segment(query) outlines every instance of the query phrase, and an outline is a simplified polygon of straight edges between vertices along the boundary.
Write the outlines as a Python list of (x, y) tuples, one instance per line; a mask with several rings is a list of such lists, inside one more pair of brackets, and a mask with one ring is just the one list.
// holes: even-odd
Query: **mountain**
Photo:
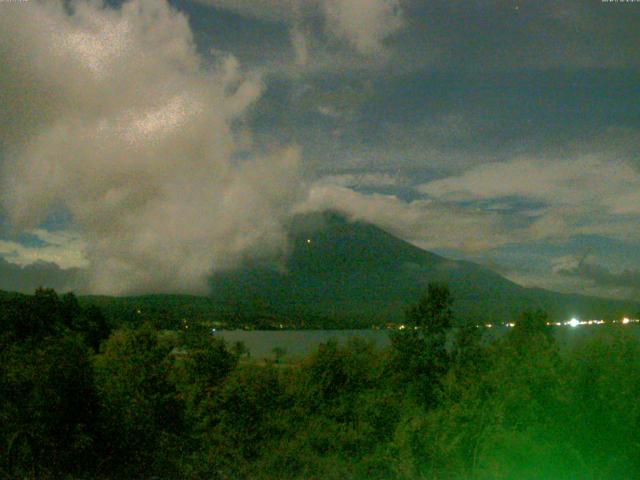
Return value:
[[(639, 315), (640, 303), (560, 293), (537, 288), (525, 288), (480, 265), (464, 261), (454, 261), (418, 248), (371, 224), (350, 221), (337, 212), (323, 212), (298, 216), (289, 227), (289, 251), (279, 259), (266, 261), (248, 261), (235, 270), (215, 273), (210, 280), (211, 292), (209, 296), (158, 294), (126, 297), (84, 296), (78, 298), (82, 305), (93, 304), (101, 308), (113, 325), (149, 320), (161, 328), (171, 329), (183, 326), (185, 322), (219, 322), (227, 326), (251, 326), (255, 328), (275, 328), (281, 324), (288, 327), (331, 328), (364, 327), (402, 321), (405, 309), (415, 303), (430, 282), (447, 283), (453, 293), (455, 317), (460, 321), (467, 320), (478, 323), (497, 323), (516, 319), (526, 309), (543, 308), (555, 322), (572, 318), (616, 318)], [(18, 295), (0, 290), (0, 300)]]
[(448, 283), (453, 295), (455, 313), (458, 318), (482, 322), (496, 322), (513, 320), (525, 309), (541, 308), (547, 311), (553, 320), (562, 321), (574, 316), (584, 318), (619, 318), (640, 312), (638, 303), (559, 293), (537, 288), (525, 288), (480, 265), (464, 261), (454, 261), (418, 248), (371, 224), (349, 221), (334, 211), (299, 216), (292, 223), (290, 230), (290, 252), (279, 261), (267, 263), (247, 262), (239, 269), (215, 274), (211, 279), (211, 298), (215, 303), (232, 308), (269, 312), (273, 315), (312, 316), (334, 319), (338, 323), (368, 324), (401, 321), (406, 307), (415, 302), (430, 281)]

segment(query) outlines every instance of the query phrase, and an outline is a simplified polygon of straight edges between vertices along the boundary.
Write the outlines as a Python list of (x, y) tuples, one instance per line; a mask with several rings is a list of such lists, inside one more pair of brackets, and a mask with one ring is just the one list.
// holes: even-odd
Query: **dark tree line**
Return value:
[(405, 329), (393, 334), (390, 348), (380, 350), (357, 337), (343, 344), (331, 340), (301, 360), (256, 361), (239, 345), (230, 347), (196, 324), (180, 332), (158, 330), (149, 323), (112, 330), (98, 309), (80, 306), (72, 294), (60, 296), (50, 290), (38, 290), (35, 295), (0, 298), (0, 479), (514, 479), (624, 479), (640, 477), (640, 346), (630, 327), (606, 327), (566, 352), (559, 349), (542, 312), (527, 312), (507, 335), (488, 343), (475, 326), (452, 327), (451, 300), (447, 287), (432, 284), (416, 305), (407, 311)]

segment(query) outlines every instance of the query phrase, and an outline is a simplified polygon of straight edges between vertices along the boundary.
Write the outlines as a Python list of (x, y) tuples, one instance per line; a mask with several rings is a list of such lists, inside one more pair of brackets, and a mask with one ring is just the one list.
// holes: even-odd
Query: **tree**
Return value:
[(545, 342), (553, 342), (552, 330), (548, 324), (548, 315), (544, 310), (538, 309), (524, 311), (521, 315), (515, 326), (510, 334), (514, 341), (527, 343), (531, 341), (535, 338)]
[(92, 448), (95, 436), (92, 427), (95, 423), (96, 403), (89, 352), (79, 336), (70, 334), (63, 336), (28, 339), (22, 342), (17, 342), (0, 351), (0, 455), (0, 474), (4, 468), (3, 478), (38, 478), (63, 474), (79, 474), (89, 468), (94, 459)]
[[(92, 353), (88, 346), (97, 347), (90, 319), (102, 316), (98, 309), (86, 313), (71, 292), (60, 297), (54, 290), (38, 288), (33, 296), (14, 295), (3, 298), (0, 304), (0, 408), (0, 453), (6, 453), (6, 462), (0, 461), (0, 469), (4, 468), (12, 476), (39, 476), (86, 473), (94, 459), (92, 453), (96, 438), (95, 428), (98, 406), (93, 384)], [(109, 333), (103, 329), (96, 338), (104, 338)]]
[(570, 407), (563, 418), (570, 421), (564, 430), (571, 438), (571, 442), (580, 452), (585, 462), (592, 468), (593, 478), (640, 478), (640, 403), (640, 346), (636, 332), (626, 326), (618, 326), (599, 327), (591, 336), (586, 337), (569, 352), (566, 380), (570, 387)]
[(178, 436), (182, 431), (183, 421), (183, 407), (176, 389), (170, 380), (172, 365), (169, 355), (173, 348), (172, 344), (160, 342), (157, 332), (147, 323), (137, 330), (123, 329), (114, 332), (105, 344), (103, 352), (95, 358), (96, 387), (100, 397), (102, 417), (103, 453), (105, 467), (119, 475), (131, 478), (138, 478), (156, 471), (162, 471), (164, 475), (170, 475), (174, 459), (179, 450), (176, 446)]
[(407, 385), (424, 405), (433, 406), (435, 399), (435, 391), (439, 380), (446, 371), (449, 363), (449, 355), (446, 348), (447, 334), (451, 326), (453, 316), (451, 308), (452, 299), (447, 285), (429, 284), (427, 291), (419, 300), (417, 304), (407, 310), (405, 328), (391, 334), (392, 352), (392, 370), (399, 384)]
[(60, 299), (60, 309), (62, 321), (65, 327), (73, 330), (82, 334), (87, 344), (96, 351), (99, 349), (100, 343), (108, 337), (110, 333), (110, 328), (101, 310), (96, 305), (90, 305), (85, 308), (81, 307), (76, 297), (73, 293), (70, 292), (63, 295)]
[(219, 391), (226, 379), (237, 366), (240, 352), (231, 352), (223, 339), (211, 335), (208, 328), (195, 326), (182, 334), (182, 341), (176, 351), (176, 358), (173, 379), (185, 402), (187, 419), (192, 423), (192, 427), (198, 429), (205, 428), (210, 419), (209, 409), (212, 399)]
[(409, 326), (413, 326), (425, 330), (428, 335), (444, 335), (451, 326), (453, 315), (451, 307), (453, 302), (448, 286), (444, 284), (429, 283), (426, 293), (421, 296), (417, 304), (409, 308), (406, 314), (406, 321)]
[(86, 343), (98, 352), (101, 342), (108, 338), (111, 332), (111, 328), (108, 323), (104, 315), (100, 309), (93, 305), (89, 305), (84, 311), (82, 317), (81, 331), (84, 335)]

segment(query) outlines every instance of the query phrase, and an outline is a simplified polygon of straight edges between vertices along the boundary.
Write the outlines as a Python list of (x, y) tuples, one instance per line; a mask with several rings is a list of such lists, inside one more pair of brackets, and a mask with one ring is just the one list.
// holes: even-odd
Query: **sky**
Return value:
[(275, 258), (287, 252), (286, 225), (293, 214), (332, 208), (352, 218), (372, 222), (416, 245), (442, 255), (481, 263), (522, 285), (619, 298), (638, 299), (640, 287), (640, 3), (592, 0), (520, 1), (478, 0), (264, 0), (0, 1), (0, 289), (29, 291), (41, 284), (87, 293), (126, 294), (153, 292), (207, 293), (210, 272), (233, 267), (245, 258)]

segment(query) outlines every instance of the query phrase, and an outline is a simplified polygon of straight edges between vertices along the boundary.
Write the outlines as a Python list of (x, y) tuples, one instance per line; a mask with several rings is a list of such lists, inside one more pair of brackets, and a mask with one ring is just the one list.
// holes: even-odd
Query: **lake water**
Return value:
[[(225, 330), (216, 332), (216, 336), (223, 338), (230, 344), (239, 341), (243, 342), (249, 350), (253, 358), (266, 358), (274, 356), (273, 349), (277, 347), (284, 349), (288, 357), (302, 356), (315, 351), (320, 344), (335, 338), (340, 344), (352, 337), (359, 337), (372, 342), (382, 349), (390, 344), (389, 331), (383, 330), (286, 330), (264, 331)], [(606, 326), (582, 326), (577, 328), (565, 327), (554, 327), (554, 334), (562, 350), (568, 348), (577, 341), (593, 335), (609, 327)], [(483, 330), (485, 340), (490, 341), (503, 335), (509, 329), (505, 327), (492, 328)], [(640, 325), (629, 325), (621, 328), (632, 330), (640, 339)]]
[(239, 341), (243, 342), (249, 350), (253, 358), (260, 358), (273, 357), (273, 349), (277, 347), (284, 349), (287, 356), (303, 356), (317, 349), (319, 345), (333, 339), (341, 343), (352, 337), (359, 337), (372, 342), (377, 346), (384, 347), (390, 344), (387, 331), (379, 330), (279, 330), (263, 331), (225, 330), (216, 332), (216, 336), (223, 338), (230, 344)]

